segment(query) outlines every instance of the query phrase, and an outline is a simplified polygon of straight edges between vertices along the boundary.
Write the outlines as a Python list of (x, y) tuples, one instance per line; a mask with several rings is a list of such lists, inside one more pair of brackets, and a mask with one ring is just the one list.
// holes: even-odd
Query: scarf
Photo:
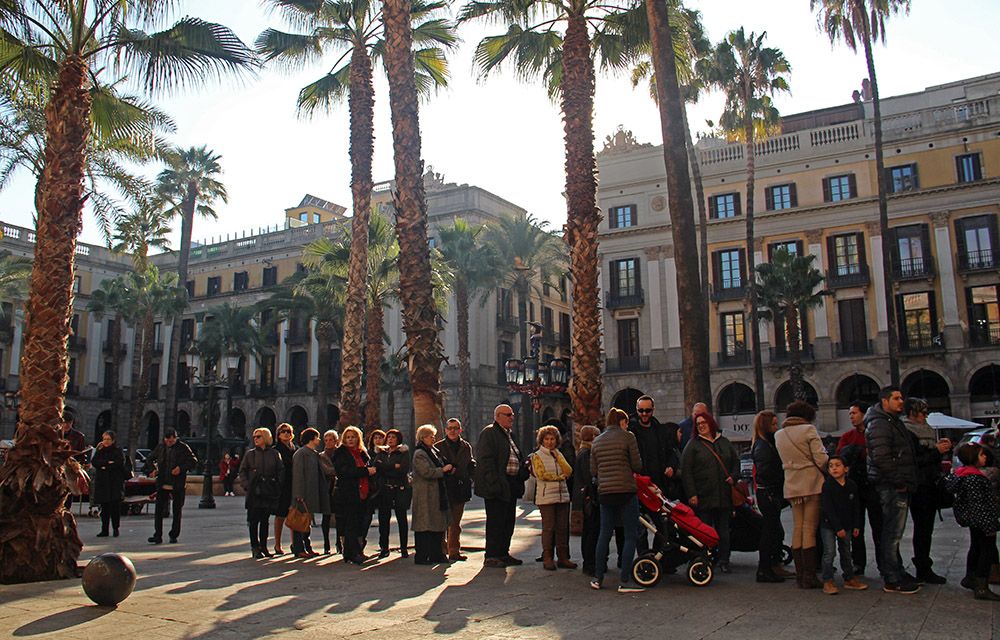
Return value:
[(979, 475), (984, 476), (983, 472), (978, 468), (970, 465), (966, 465), (955, 469), (954, 474), (957, 477), (962, 477), (975, 475)]
[[(367, 476), (359, 478), (358, 486), (360, 499), (362, 502), (366, 500), (369, 494), (369, 481)], [(364, 468), (367, 466), (362, 457), (360, 448), (354, 448), (346, 447), (353, 457), (357, 467)]]
[[(440, 511), (449, 511), (450, 507), (448, 499), (444, 477), (437, 479), (439, 506)], [(442, 468), (444, 465), (437, 452), (434, 448), (428, 446), (422, 442), (418, 442), (417, 448), (426, 452), (433, 465), (438, 468)]]

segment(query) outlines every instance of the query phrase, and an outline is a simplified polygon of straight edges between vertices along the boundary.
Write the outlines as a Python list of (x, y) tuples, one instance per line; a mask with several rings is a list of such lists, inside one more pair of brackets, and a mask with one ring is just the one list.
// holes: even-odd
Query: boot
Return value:
[(992, 564), (991, 567), (989, 578), (988, 580), (989, 584), (1000, 584), (1000, 564)]
[(918, 582), (922, 582), (926, 584), (946, 584), (946, 578), (935, 573), (932, 569), (933, 562), (929, 560), (920, 563), (916, 558), (912, 558), (913, 563), (916, 568), (916, 578)]
[(551, 549), (547, 549), (543, 551), (542, 559), (543, 557), (543, 569), (553, 571), (557, 568), (553, 558), (553, 554)]
[(796, 585), (802, 588), (802, 578), (804, 571), (802, 549), (793, 547), (792, 552), (793, 562), (795, 570)]
[(838, 588), (833, 580), (823, 582), (822, 586), (824, 594), (829, 595), (837, 595), (839, 592)]
[(260, 559), (264, 557), (259, 547), (252, 547), (252, 558), (255, 559)]
[(813, 589), (822, 587), (822, 583), (816, 578), (817, 558), (817, 550), (815, 546), (810, 548), (803, 548), (800, 553), (802, 558), (803, 570), (800, 584), (800, 588), (807, 589)]
[(963, 577), (960, 583), (960, 586), (966, 589), (975, 590), (975, 578), (970, 574)]
[(557, 547), (557, 555), (559, 559), (557, 565), (559, 568), (570, 569), (576, 569), (578, 565), (570, 560), (570, 550), (568, 545), (561, 545)]
[(993, 592), (989, 589), (989, 583), (987, 578), (975, 578), (974, 583), (975, 587), (974, 592), (974, 598), (978, 600), (996, 601), (1000, 601), (1000, 594)]
[(758, 570), (756, 574), (756, 582), (761, 583), (782, 583), (786, 580), (782, 577), (777, 575), (767, 568), (763, 570)]

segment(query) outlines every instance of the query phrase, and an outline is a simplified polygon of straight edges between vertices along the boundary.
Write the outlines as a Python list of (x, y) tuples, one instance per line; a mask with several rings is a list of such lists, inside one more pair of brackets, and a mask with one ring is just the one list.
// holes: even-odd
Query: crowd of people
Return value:
[[(578, 432), (579, 450), (562, 424), (545, 425), (537, 431), (537, 450), (523, 453), (513, 434), (514, 410), (504, 403), (495, 408), (494, 421), (482, 430), (474, 447), (462, 437), (461, 421), (449, 418), (442, 438), (431, 424), (419, 427), (412, 452), (398, 429), (376, 430), (366, 439), (358, 427), (348, 426), (342, 433), (305, 428), (297, 437), (291, 424), (279, 424), (274, 435), (264, 427), (253, 431), (253, 446), (236, 465), (230, 457), (221, 462), (227, 495), (238, 481), (244, 492), (252, 558), (283, 556), (283, 531), (289, 528), (294, 558), (316, 557), (311, 540), (312, 518), (320, 518), (324, 554), (341, 553), (346, 562), (362, 565), (374, 556), (365, 554), (371, 521), (378, 517), (378, 558), (389, 557), (391, 524), (394, 517), (399, 535), (398, 554), (409, 557), (411, 529), (415, 564), (462, 562), (461, 523), (465, 506), (474, 493), (485, 501), (485, 567), (499, 568), (524, 564), (510, 553), (518, 499), (536, 503), (542, 519), (542, 565), (545, 570), (577, 569), (570, 550), (571, 504), (583, 511), (580, 556), (592, 589), (602, 589), (613, 538), (617, 544), (620, 592), (642, 591), (632, 580), (633, 559), (651, 548), (647, 532), (641, 525), (635, 475), (648, 476), (667, 499), (684, 502), (718, 532), (717, 567), (724, 574), (730, 572), (730, 517), (743, 499), (738, 451), (703, 403), (695, 404), (691, 415), (679, 423), (658, 421), (652, 397), (640, 397), (632, 417), (620, 409), (610, 409), (604, 430), (584, 425)], [(969, 529), (970, 542), (963, 585), (979, 599), (1000, 600), (989, 588), (989, 578), (998, 568), (996, 537), (1000, 524), (1000, 458), (993, 442), (965, 444), (955, 453), (961, 464), (944, 476), (941, 464), (953, 447), (927, 424), (928, 404), (920, 398), (904, 398), (898, 387), (884, 387), (875, 406), (854, 402), (848, 414), (853, 428), (828, 452), (815, 425), (816, 408), (801, 400), (790, 403), (782, 420), (772, 411), (761, 411), (754, 419), (751, 449), (754, 499), (761, 521), (756, 581), (775, 584), (794, 577), (797, 587), (838, 594), (834, 566), (838, 552), (844, 590), (863, 590), (867, 557), (865, 529), (870, 531), (884, 592), (908, 594), (947, 580), (933, 570), (931, 551), (935, 522), (942, 508), (953, 507), (957, 523)], [(190, 448), (170, 428), (147, 460), (158, 486), (152, 543), (162, 543), (162, 522), (169, 507), (173, 517), (168, 540), (178, 541), (186, 475), (198, 463)], [(102, 505), (102, 536), (118, 535), (118, 505), (126, 462), (112, 432), (106, 432), (94, 456), (96, 502)], [(789, 540), (795, 573), (783, 569), (782, 551), (786, 538), (780, 517), (790, 507), (794, 526)], [(901, 543), (910, 515), (913, 521), (911, 574), (902, 560)], [(273, 546), (268, 545), (273, 515)]]

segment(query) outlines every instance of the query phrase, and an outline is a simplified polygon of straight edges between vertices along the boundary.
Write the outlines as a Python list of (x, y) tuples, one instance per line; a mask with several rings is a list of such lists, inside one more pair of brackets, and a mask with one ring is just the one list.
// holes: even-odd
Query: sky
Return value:
[[(220, 155), (230, 202), (217, 204), (218, 221), (200, 220), (195, 225), (195, 240), (254, 231), (283, 221), (283, 212), (308, 193), (350, 207), (350, 167), (348, 155), (348, 112), (346, 102), (329, 113), (303, 120), (294, 113), (298, 89), (325, 74), (334, 61), (332, 55), (326, 63), (298, 71), (266, 67), (254, 78), (242, 82), (226, 81), (180, 95), (157, 97), (157, 102), (174, 118), (178, 129), (172, 140), (182, 147), (206, 145)], [(461, 27), (462, 44), (451, 56), (451, 84), (420, 106), (424, 162), (450, 182), (474, 184), (511, 201), (558, 228), (565, 222), (563, 129), (558, 105), (549, 100), (540, 82), (523, 82), (507, 71), (480, 80), (472, 62), (475, 46), (483, 36), (501, 33), (505, 25), (475, 24)], [(995, 26), (1000, 23), (1000, 3), (995, 0), (962, 0), (961, 5), (943, 0), (916, 0), (909, 16), (896, 16), (888, 25), (888, 45), (875, 51), (881, 95), (889, 96), (920, 91), (926, 87), (1000, 71), (1000, 60), (995, 47)], [(792, 67), (790, 92), (774, 100), (781, 113), (791, 114), (850, 102), (866, 73), (863, 55), (856, 55), (842, 45), (833, 46), (817, 28), (807, 0), (688, 0), (687, 5), (700, 10), (711, 41), (718, 42), (728, 31), (743, 26), (749, 31), (767, 31), (766, 44), (783, 50)], [(658, 116), (645, 85), (633, 89), (627, 77), (601, 76), (597, 83), (594, 124), (596, 150), (619, 125), (631, 130), (640, 142), (661, 142)], [(226, 24), (249, 44), (265, 27), (288, 28), (256, 0), (182, 0), (176, 16), (189, 15)], [(380, 77), (376, 83), (374, 180), (391, 180), (393, 169), (387, 85)], [(33, 178), (24, 172), (0, 193), (0, 221), (31, 227)], [(688, 110), (692, 130), (705, 130), (705, 120), (717, 120), (722, 108), (722, 96), (710, 93)], [(95, 220), (87, 213), (81, 241), (102, 242)]]

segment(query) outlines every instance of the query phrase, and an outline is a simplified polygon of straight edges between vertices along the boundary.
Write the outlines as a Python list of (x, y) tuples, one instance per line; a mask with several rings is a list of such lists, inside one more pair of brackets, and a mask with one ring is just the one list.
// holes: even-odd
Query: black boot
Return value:
[(784, 578), (775, 574), (769, 567), (762, 570), (760, 568), (756, 574), (756, 582), (761, 583), (782, 583), (786, 580)]
[(989, 589), (988, 578), (974, 578), (974, 598), (978, 600), (996, 601), (1000, 601), (1000, 594), (993, 592)]
[(947, 584), (946, 578), (935, 573), (931, 568), (933, 563), (930, 560), (918, 562), (917, 558), (911, 558), (916, 568), (916, 575), (917, 581), (927, 584)]

